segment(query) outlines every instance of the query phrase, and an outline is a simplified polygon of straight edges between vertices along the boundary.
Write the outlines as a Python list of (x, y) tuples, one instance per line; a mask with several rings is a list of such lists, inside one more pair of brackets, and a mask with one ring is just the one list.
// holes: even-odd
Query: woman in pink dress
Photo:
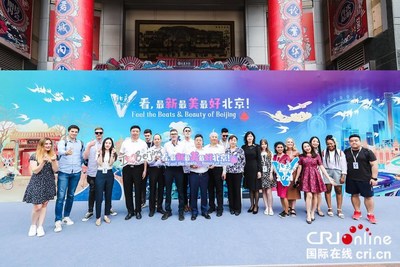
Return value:
[(310, 224), (316, 219), (314, 215), (317, 207), (317, 198), (318, 194), (326, 191), (326, 187), (320, 173), (319, 168), (323, 174), (331, 180), (328, 174), (323, 165), (321, 158), (312, 148), (310, 142), (302, 142), (302, 153), (300, 156), (299, 164), (295, 181), (296, 183), (300, 179), (300, 190), (305, 192), (306, 196), (307, 223)]
[[(279, 181), (278, 180), (276, 190), (277, 188), (277, 195), (280, 197), (281, 203), (283, 210), (279, 215), (280, 218), (284, 218), (289, 216), (289, 205), (287, 196), (288, 188), (287, 186), (283, 186), (281, 182)], [(290, 162), (291, 161), (289, 156), (285, 154), (286, 150), (285, 149), (285, 144), (282, 142), (276, 142), (274, 145), (275, 154), (273, 157), (273, 161), (277, 161), (277, 162), (285, 164)], [(276, 172), (274, 169), (274, 178), (276, 181), (277, 177)]]
[[(320, 139), (316, 136), (312, 136), (309, 142), (312, 148), (315, 152), (317, 154), (322, 158), (321, 146)], [(323, 195), (319, 194), (317, 196), (317, 213), (320, 217), (324, 217), (325, 216), (324, 213), (321, 208), (322, 200), (322, 196)]]

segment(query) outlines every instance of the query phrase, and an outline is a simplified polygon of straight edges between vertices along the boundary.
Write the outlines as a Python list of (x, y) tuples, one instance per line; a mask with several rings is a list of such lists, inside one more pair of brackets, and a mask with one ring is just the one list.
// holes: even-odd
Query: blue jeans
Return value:
[[(64, 217), (69, 217), (72, 207), (74, 199), (74, 194), (81, 176), (81, 172), (68, 174), (67, 173), (60, 172), (58, 173), (57, 192), (57, 198), (55, 208), (55, 221), (62, 220), (63, 216), (63, 208), (64, 210)], [(65, 207), (64, 202), (66, 196)]]

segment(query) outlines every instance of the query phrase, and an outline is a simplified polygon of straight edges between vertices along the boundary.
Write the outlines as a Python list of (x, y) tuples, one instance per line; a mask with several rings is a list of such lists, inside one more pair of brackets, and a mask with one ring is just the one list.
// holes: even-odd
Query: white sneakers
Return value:
[(37, 226), (35, 225), (31, 225), (29, 230), (28, 235), (30, 237), (36, 236), (37, 232)]
[(62, 222), (59, 220), (55, 222), (55, 227), (54, 232), (61, 232), (62, 230)]
[(62, 230), (62, 223), (66, 224), (67, 225), (72, 225), (75, 223), (68, 217), (64, 217), (62, 221), (60, 220), (56, 221), (55, 224), (54, 232), (61, 232)]
[(36, 225), (31, 225), (28, 233), (28, 236), (32, 237), (35, 236), (41, 237), (45, 235), (45, 234), (44, 230), (42, 226), (37, 227)]
[(271, 209), (266, 208), (264, 212), (265, 215), (273, 216), (274, 214), (272, 207)]
[(67, 225), (72, 225), (75, 223), (68, 217), (64, 217), (62, 222)]
[(37, 236), (40, 237), (44, 236), (45, 234), (44, 230), (42, 226), (41, 226), (37, 228)]

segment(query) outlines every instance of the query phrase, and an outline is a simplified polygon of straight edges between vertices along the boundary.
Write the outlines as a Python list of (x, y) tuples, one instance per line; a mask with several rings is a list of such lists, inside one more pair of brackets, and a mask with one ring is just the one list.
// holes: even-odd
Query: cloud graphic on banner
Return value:
[(18, 109), (19, 107), (19, 105), (15, 103), (12, 103), (13, 106), (15, 106), (11, 109)]
[(303, 103), (298, 103), (298, 105), (294, 106), (294, 107), (290, 105), (287, 105), (290, 111), (301, 109), (304, 109), (305, 108), (313, 102), (311, 101), (307, 101)]
[(293, 113), (288, 116), (289, 115), (285, 115), (279, 110), (274, 114), (270, 113), (266, 111), (260, 111), (258, 112), (262, 114), (268, 116), (275, 121), (281, 123), (299, 122), (303, 122), (311, 118), (312, 116), (313, 115), (309, 112), (305, 112)]
[(48, 124), (44, 123), (42, 120), (38, 119), (33, 119), (26, 124), (16, 124), (16, 129), (21, 132), (34, 132), (38, 131), (41, 132), (46, 131), (49, 129)]
[(128, 97), (128, 94), (123, 95), (125, 96), (121, 96), (119, 95), (114, 93), (110, 94), (112, 101), (116, 111), (119, 118), (123, 118), (125, 116), (127, 109), (131, 103), (135, 98), (136, 94), (137, 96), (137, 92), (135, 89)]

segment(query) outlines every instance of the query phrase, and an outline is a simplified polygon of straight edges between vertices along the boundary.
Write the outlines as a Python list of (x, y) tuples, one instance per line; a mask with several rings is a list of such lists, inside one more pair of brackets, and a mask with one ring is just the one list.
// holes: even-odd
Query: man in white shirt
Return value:
[[(172, 184), (174, 180), (177, 188), (178, 193), (179, 205), (179, 220), (182, 221), (184, 220), (184, 206), (183, 183), (183, 170), (182, 166), (178, 166), (174, 165), (173, 166), (167, 161), (166, 163), (165, 180), (166, 195), (165, 202), (165, 207), (166, 213), (162, 216), (162, 220), (166, 220), (172, 215), (171, 202), (171, 198)], [(170, 129), (170, 137), (171, 141), (167, 142), (164, 146), (166, 158), (175, 158), (177, 154), (185, 154), (184, 147), (182, 142), (178, 141), (178, 133), (176, 129)]]
[[(201, 202), (201, 215), (207, 219), (212, 219), (208, 213), (207, 196), (207, 190), (209, 177), (208, 170), (208, 166), (203, 166), (199, 159), (199, 163), (193, 163), (190, 166), (190, 176), (189, 176), (191, 188), (190, 194), (191, 198), (191, 202), (190, 200), (192, 215), (191, 220), (196, 220), (198, 213), (198, 205), (197, 201), (199, 188), (200, 188)], [(196, 134), (195, 139), (195, 146), (192, 151), (198, 153), (199, 157), (204, 156), (208, 152), (207, 149), (203, 148), (203, 136), (200, 134)]]
[(225, 150), (229, 148), (229, 143), (228, 139), (229, 135), (229, 132), (227, 128), (222, 128), (221, 131), (221, 141), (220, 139), (219, 144), (223, 146)]
[[(225, 174), (225, 169), (221, 166), (211, 166), (208, 171), (209, 178), (208, 187), (209, 203), (209, 207), (208, 213), (211, 213), (216, 210), (217, 212), (217, 217), (222, 216), (223, 210), (223, 177)], [(209, 134), (210, 139), (210, 143), (204, 148), (208, 150), (208, 152), (216, 155), (225, 153), (225, 148), (218, 143), (218, 135), (215, 131)], [(215, 206), (215, 196), (217, 200), (217, 206)]]
[[(120, 154), (124, 166), (122, 173), (124, 192), (126, 205), (128, 213), (124, 220), (129, 220), (135, 213), (137, 219), (142, 219), (141, 210), (141, 203), (142, 205), (141, 194), (142, 188), (141, 186), (142, 180), (146, 177), (147, 165), (146, 161), (144, 160), (144, 156), (147, 152), (147, 146), (146, 142), (139, 138), (141, 129), (138, 125), (133, 125), (130, 129), (130, 138), (125, 139), (121, 145)], [(135, 207), (133, 201), (133, 185), (135, 185)]]

